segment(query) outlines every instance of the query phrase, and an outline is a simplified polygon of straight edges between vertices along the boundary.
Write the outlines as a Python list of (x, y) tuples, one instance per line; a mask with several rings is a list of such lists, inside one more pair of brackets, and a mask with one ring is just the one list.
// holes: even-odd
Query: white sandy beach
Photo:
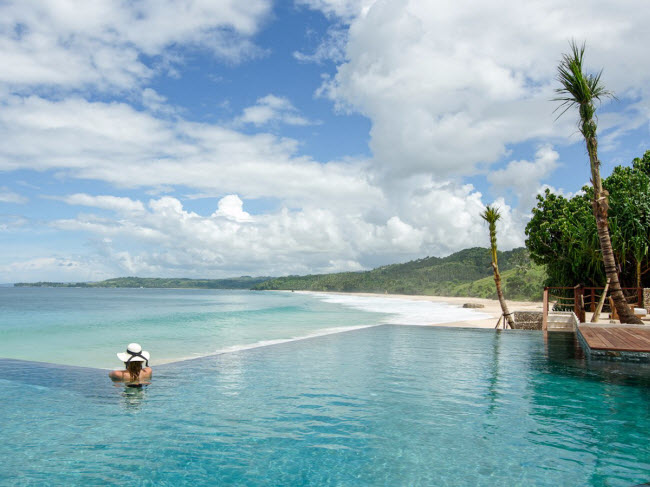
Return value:
[[(350, 295), (396, 299), (418, 301), (425, 301), (445, 303), (455, 306), (461, 307), (466, 303), (470, 303), (483, 305), (483, 308), (478, 308), (474, 311), (490, 315), (490, 318), (442, 323), (431, 324), (430, 326), (461, 327), (484, 328), (494, 328), (498, 320), (502, 313), (498, 300), (480, 298), (462, 297), (454, 297), (411, 295), (387, 294), (361, 293), (325, 292), (318, 291), (317, 294), (327, 294)], [(542, 311), (542, 302), (516, 301), (507, 301), (510, 312), (519, 311)]]

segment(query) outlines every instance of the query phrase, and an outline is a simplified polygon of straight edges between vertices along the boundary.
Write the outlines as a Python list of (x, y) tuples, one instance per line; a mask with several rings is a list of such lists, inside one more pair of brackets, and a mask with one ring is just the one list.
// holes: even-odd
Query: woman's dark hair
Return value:
[(126, 369), (129, 373), (130, 375), (131, 381), (135, 381), (139, 379), (139, 375), (142, 369), (142, 363), (144, 362), (138, 361), (130, 361), (132, 362), (125, 363), (126, 367)]

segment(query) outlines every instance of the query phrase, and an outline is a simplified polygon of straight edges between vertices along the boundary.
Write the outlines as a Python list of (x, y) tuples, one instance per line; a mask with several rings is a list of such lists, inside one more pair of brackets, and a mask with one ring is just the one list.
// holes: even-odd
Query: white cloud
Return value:
[(12, 191), (8, 188), (3, 186), (4, 187), (0, 187), (0, 202), (7, 203), (12, 203), (23, 204), (28, 202), (28, 198), (21, 195)]
[[(488, 245), (487, 232), (479, 215), (484, 207), (480, 194), (469, 185), (459, 186), (452, 183), (438, 184), (405, 184), (379, 207), (367, 208), (365, 212), (346, 212), (328, 208), (309, 206), (294, 210), (284, 207), (276, 211), (252, 216), (245, 211), (245, 202), (234, 193), (221, 198), (212, 214), (205, 216), (186, 210), (178, 199), (167, 196), (151, 200), (146, 204), (124, 198), (91, 197), (87, 195), (74, 195), (65, 199), (72, 204), (84, 204), (114, 211), (119, 218), (114, 218), (83, 213), (72, 219), (56, 220), (50, 224), (54, 229), (87, 234), (103, 256), (103, 267), (112, 267), (114, 275), (134, 274), (145, 275), (179, 275), (213, 277), (249, 274), (274, 275), (357, 270), (429, 255), (445, 255), (461, 248)], [(502, 200), (497, 200), (504, 216), (500, 222), (500, 248), (505, 249), (522, 244), (523, 219)]]
[(118, 212), (123, 213), (144, 212), (144, 205), (139, 201), (135, 201), (128, 198), (111, 196), (107, 195), (93, 196), (87, 194), (77, 193), (79, 194), (69, 195), (62, 200), (71, 205), (80, 205), (112, 210)]
[(102, 262), (95, 258), (79, 257), (69, 257), (53, 256), (51, 257), (41, 257), (11, 262), (7, 264), (0, 264), (0, 274), (6, 282), (33, 282), (37, 281), (66, 282), (94, 281), (112, 277), (104, 267)]
[(301, 116), (298, 111), (286, 97), (280, 97), (270, 94), (258, 99), (255, 105), (245, 108), (242, 114), (235, 122), (239, 124), (244, 124), (248, 123), (260, 126), (275, 122), (280, 122), (289, 125), (294, 125), (303, 126), (313, 124), (309, 120)]
[(340, 63), (345, 61), (345, 47), (347, 43), (347, 28), (337, 25), (328, 29), (326, 34), (314, 51), (310, 54), (298, 51), (294, 51), (293, 55), (298, 61), (305, 62), (309, 62), (322, 63), (326, 61), (330, 61), (336, 63)]
[(213, 216), (222, 216), (237, 222), (245, 222), (252, 221), (252, 216), (243, 210), (243, 201), (236, 195), (227, 195), (218, 201), (218, 209), (213, 214)]
[(305, 5), (312, 9), (321, 11), (328, 16), (340, 17), (346, 20), (351, 20), (366, 11), (369, 6), (373, 4), (376, 0), (296, 0), (297, 5)]
[[(334, 24), (313, 53), (296, 52), (296, 60), (343, 63), (319, 90), (340, 108), (360, 112), (370, 118), (372, 160), (326, 162), (298, 154), (299, 141), (267, 133), (248, 135), (235, 129), (247, 123), (246, 129), (314, 124), (285, 97), (271, 94), (260, 98), (229, 126), (191, 121), (169, 106), (166, 98), (145, 84), (161, 71), (172, 75), (181, 64), (183, 47), (209, 49), (218, 57), (238, 61), (259, 51), (251, 41), (270, 11), (270, 2), (200, 1), (190, 3), (141, 1), (122, 6), (108, 0), (97, 2), (4, 2), (0, 12), (0, 100), (0, 171), (42, 171), (64, 180), (103, 182), (101, 195), (78, 193), (61, 198), (70, 205), (87, 207), (78, 216), (49, 222), (54, 231), (87, 236), (95, 251), (88, 256), (55, 257), (17, 262), (3, 269), (29, 276), (64, 268), (84, 281), (91, 268), (104, 277), (124, 274), (218, 276), (242, 274), (276, 274), (356, 270), (428, 255), (445, 255), (464, 247), (489, 245), (487, 229), (479, 216), (488, 200), (471, 185), (462, 184), (463, 175), (484, 173), (494, 189), (519, 195), (518, 209), (497, 198), (503, 216), (499, 223), (499, 247), (505, 249), (522, 244), (529, 198), (539, 191), (558, 164), (558, 154), (544, 144), (532, 160), (516, 160), (490, 173), (491, 164), (505, 159), (512, 145), (523, 142), (565, 144), (568, 134), (576, 134), (573, 114), (554, 122), (552, 98), (556, 63), (571, 37), (588, 40), (588, 66), (605, 67), (604, 82), (626, 100), (634, 98), (624, 114), (601, 115), (602, 147), (614, 147), (623, 135), (642, 126), (649, 119), (650, 67), (638, 61), (645, 58), (650, 11), (631, 1), (603, 2), (597, 10), (586, 0), (575, 1), (570, 9), (558, 0), (533, 3), (498, 0), (494, 2), (430, 2), (399, 0), (300, 0), (296, 3), (323, 11)], [(175, 191), (214, 198), (214, 207), (204, 215), (185, 207)], [(127, 91), (143, 112), (126, 103), (84, 100), (84, 88), (106, 90), (92, 100)], [(272, 199), (274, 210), (245, 210), (252, 199)], [(124, 187), (154, 196), (148, 201), (116, 196)], [(17, 201), (22, 197), (2, 187), (0, 197)], [(20, 231), (35, 223), (20, 222)]]
[[(552, 193), (559, 195), (567, 199), (571, 199), (575, 196), (584, 194), (584, 191), (581, 189), (574, 192), (566, 191), (562, 188), (557, 188), (547, 184), (542, 184), (539, 188), (537, 194), (543, 195), (547, 189)], [(587, 181), (583, 186), (590, 185)]]
[(218, 194), (238, 193), (246, 198), (281, 197), (289, 206), (329, 200), (332, 205), (352, 206), (367, 205), (382, 197), (380, 189), (371, 186), (368, 175), (361, 164), (333, 162), (322, 164), (305, 157), (296, 156), (297, 141), (268, 134), (246, 135), (222, 126), (189, 122), (182, 119), (166, 120), (145, 112), (138, 112), (125, 103), (93, 103), (73, 97), (59, 102), (32, 96), (27, 98), (13, 97), (0, 107), (0, 171), (27, 169), (42, 171), (56, 170), (67, 177), (100, 180), (121, 187), (154, 189), (181, 185)]
[(153, 112), (156, 112), (164, 114), (172, 114), (176, 111), (174, 108), (167, 104), (167, 98), (159, 94), (154, 90), (150, 88), (145, 88), (142, 92), (142, 103), (145, 108)]
[[(505, 156), (509, 145), (546, 138), (564, 139), (575, 132), (575, 113), (567, 114), (556, 122), (553, 102), (556, 69), (561, 53), (569, 50), (568, 39), (588, 40), (587, 65), (598, 69), (605, 67), (603, 81), (621, 97), (641, 97), (645, 102), (650, 96), (650, 67), (642, 63), (644, 46), (650, 43), (650, 32), (645, 27), (650, 20), (650, 11), (635, 1), (601, 3), (596, 10), (588, 0), (573, 2), (570, 9), (559, 0), (532, 3), (503, 0), (495, 2), (468, 2), (375, 1), (359, 9), (359, 1), (320, 1), (307, 2), (327, 15), (352, 16), (346, 50), (347, 62), (339, 66), (336, 76), (326, 81), (319, 92), (331, 98), (341, 108), (360, 112), (372, 120), (371, 145), (377, 163), (390, 177), (407, 177), (412, 174), (469, 175)], [(620, 120), (608, 128), (623, 127), (622, 133), (639, 125), (637, 108), (632, 107), (634, 124)]]
[(27, 227), (29, 223), (27, 219), (21, 216), (17, 215), (4, 214), (0, 213), (0, 232), (14, 232), (19, 231), (23, 228)]
[(1, 2), (0, 9), (0, 81), (13, 86), (31, 87), (42, 85), (57, 86), (65, 90), (89, 86), (108, 88), (129, 89), (140, 81), (153, 75), (152, 70), (141, 61), (141, 56), (166, 56), (168, 50), (180, 45), (193, 46), (213, 52), (215, 56), (235, 62), (260, 51), (250, 40), (270, 11), (270, 3), (266, 0), (249, 0), (242, 2), (235, 0), (203, 0), (188, 2), (169, 0), (147, 0), (131, 2), (63, 0), (53, 1), (20, 0)]
[(542, 146), (537, 150), (534, 161), (519, 160), (509, 162), (504, 169), (492, 171), (488, 174), (487, 178), (497, 192), (502, 194), (507, 191), (511, 191), (518, 196), (519, 208), (523, 211), (529, 211), (535, 204), (535, 198), (542, 186), (542, 180), (548, 177), (558, 166), (559, 154), (550, 146)]

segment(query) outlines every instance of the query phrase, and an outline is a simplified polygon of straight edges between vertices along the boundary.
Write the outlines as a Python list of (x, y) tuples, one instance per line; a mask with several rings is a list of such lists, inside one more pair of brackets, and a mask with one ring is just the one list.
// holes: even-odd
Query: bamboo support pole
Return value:
[(598, 322), (599, 316), (602, 310), (606, 297), (610, 282), (610, 278), (607, 278), (607, 281), (603, 292), (596, 308), (592, 317), (591, 322), (594, 323)]

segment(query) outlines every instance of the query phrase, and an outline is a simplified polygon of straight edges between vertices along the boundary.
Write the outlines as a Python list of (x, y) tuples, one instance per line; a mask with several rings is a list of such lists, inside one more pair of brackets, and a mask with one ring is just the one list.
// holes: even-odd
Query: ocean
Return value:
[(441, 303), (338, 294), (179, 289), (44, 288), (0, 288), (0, 357), (69, 365), (116, 369), (121, 366), (114, 353), (123, 352), (129, 342), (138, 342), (150, 353), (152, 365), (228, 352), (384, 324), (403, 324), (420, 325), (483, 318), (485, 314)]

